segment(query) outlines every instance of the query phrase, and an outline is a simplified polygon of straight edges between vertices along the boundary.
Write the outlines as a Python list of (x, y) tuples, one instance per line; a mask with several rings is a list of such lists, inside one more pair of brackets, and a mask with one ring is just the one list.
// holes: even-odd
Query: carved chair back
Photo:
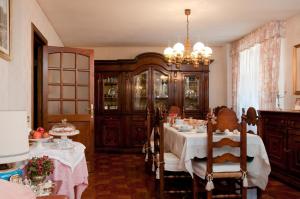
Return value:
[[(213, 164), (218, 163), (224, 163), (229, 162), (236, 163), (240, 163), (241, 170), (246, 171), (247, 169), (247, 146), (246, 129), (246, 125), (245, 118), (243, 115), (241, 132), (239, 133), (240, 137), (240, 141), (235, 141), (227, 137), (223, 138), (218, 141), (213, 141), (213, 133), (217, 130), (223, 132), (228, 129), (231, 132), (238, 129), (240, 125), (237, 118), (236, 114), (232, 109), (224, 108), (219, 111), (216, 123), (213, 124), (211, 114), (208, 115), (207, 132), (207, 173), (213, 173)], [(221, 148), (225, 146), (235, 147), (239, 148), (240, 156), (236, 156), (230, 153), (225, 153), (217, 157), (213, 157), (213, 148)]]
[(171, 114), (177, 114), (178, 118), (179, 117), (181, 116), (181, 109), (177, 106), (171, 106), (169, 109), (168, 113)]
[[(259, 117), (258, 117), (256, 109), (253, 107), (249, 107), (246, 113), (246, 114), (245, 113), (245, 109), (243, 107), (242, 111), (243, 115), (244, 113), (246, 116), (246, 123), (251, 126), (256, 126), (257, 128), (257, 135), (261, 136), (261, 129), (260, 129), (261, 127)], [(252, 131), (254, 130), (248, 130), (247, 133), (254, 134), (256, 134)]]

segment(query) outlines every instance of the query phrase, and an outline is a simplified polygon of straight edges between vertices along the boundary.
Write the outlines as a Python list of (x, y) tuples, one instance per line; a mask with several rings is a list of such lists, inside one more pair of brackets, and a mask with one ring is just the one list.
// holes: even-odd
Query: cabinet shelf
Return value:
[(194, 97), (185, 97), (186, 100), (194, 100), (198, 99), (198, 96)]
[(118, 85), (118, 83), (104, 83), (104, 86), (114, 86)]
[(169, 97), (155, 97), (155, 100), (165, 100), (169, 99)]

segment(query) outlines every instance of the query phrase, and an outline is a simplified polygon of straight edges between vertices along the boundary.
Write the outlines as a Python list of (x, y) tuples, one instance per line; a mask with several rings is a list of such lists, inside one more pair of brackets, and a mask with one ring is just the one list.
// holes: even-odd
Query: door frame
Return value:
[[(34, 80), (34, 62), (35, 52), (34, 50), (35, 46), (35, 42), (37, 41), (41, 43), (41, 48), (38, 52), (39, 61), (38, 66), (40, 68), (41, 72), (41, 76), (40, 78), (42, 83), (41, 86), (41, 91), (43, 91), (43, 78), (44, 80), (43, 71), (44, 71), (43, 66), (43, 46), (48, 45), (48, 42), (46, 38), (34, 24), (35, 23), (31, 23), (31, 50), (32, 56), (31, 63), (32, 63), (31, 70), (31, 119), (29, 119), (28, 117), (29, 122), (31, 120), (31, 128), (35, 127), (34, 126), (34, 121), (36, 116), (34, 113), (34, 91), (35, 93), (34, 85), (35, 81)], [(40, 106), (43, 111), (43, 102), (44, 104), (43, 97), (43, 92), (39, 92), (38, 94), (41, 99), (41, 104), (37, 105)], [(41, 111), (41, 123), (44, 127), (44, 121), (43, 116), (44, 118), (44, 113), (45, 112)]]
[[(94, 171), (94, 164), (92, 160), (95, 148), (94, 133), (94, 119), (95, 121), (94, 109), (90, 108), (92, 104), (94, 106), (95, 93), (94, 84), (94, 51), (90, 49), (84, 49), (67, 47), (53, 46), (43, 46), (43, 63), (44, 61), (43, 70), (43, 78), (47, 80), (48, 78), (48, 70), (52, 67), (48, 67), (48, 58), (49, 54), (56, 53), (72, 53), (81, 55), (85, 55), (89, 57), (89, 101), (90, 103), (89, 114), (77, 114), (76, 110), (74, 114), (62, 114), (64, 113), (49, 115), (48, 112), (48, 81), (43, 81), (43, 109), (44, 115), (43, 119), (45, 128), (47, 129), (51, 128), (49, 124), (57, 123), (61, 122), (61, 119), (64, 118), (71, 122), (89, 122), (90, 131), (90, 137), (86, 137), (88, 138), (86, 149), (86, 155), (88, 166), (89, 171)], [(60, 87), (63, 84), (62, 79), (60, 80)], [(60, 95), (60, 102), (62, 99), (62, 95)], [(62, 59), (60, 55), (60, 63)], [(75, 101), (78, 100), (77, 96)], [(79, 70), (85, 70), (84, 68)], [(60, 68), (59, 70), (64, 70)], [(77, 103), (74, 105), (77, 106)]]

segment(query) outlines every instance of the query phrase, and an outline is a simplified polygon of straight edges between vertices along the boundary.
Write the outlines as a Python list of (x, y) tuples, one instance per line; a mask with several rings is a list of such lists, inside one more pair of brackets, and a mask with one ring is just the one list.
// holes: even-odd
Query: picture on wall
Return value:
[(0, 57), (1, 57), (8, 60), (10, 56), (10, 0), (0, 0)]

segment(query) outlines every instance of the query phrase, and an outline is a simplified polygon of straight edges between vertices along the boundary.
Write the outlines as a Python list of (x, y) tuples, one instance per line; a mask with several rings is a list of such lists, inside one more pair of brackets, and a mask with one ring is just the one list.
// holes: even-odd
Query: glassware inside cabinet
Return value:
[(133, 82), (133, 104), (134, 110), (146, 110), (147, 104), (148, 83), (148, 71), (145, 71), (145, 72), (139, 74), (135, 76), (134, 75)]
[(199, 79), (197, 76), (185, 76), (184, 81), (184, 109), (187, 110), (195, 110), (199, 109), (199, 88), (200, 84)]
[(169, 92), (169, 79), (168, 75), (166, 75), (158, 71), (154, 71), (153, 78), (153, 86), (154, 104), (154, 108), (158, 107), (167, 108), (168, 106)]
[(116, 77), (110, 77), (112, 76), (103, 78), (103, 109), (106, 110), (117, 110), (118, 108), (118, 78)]

